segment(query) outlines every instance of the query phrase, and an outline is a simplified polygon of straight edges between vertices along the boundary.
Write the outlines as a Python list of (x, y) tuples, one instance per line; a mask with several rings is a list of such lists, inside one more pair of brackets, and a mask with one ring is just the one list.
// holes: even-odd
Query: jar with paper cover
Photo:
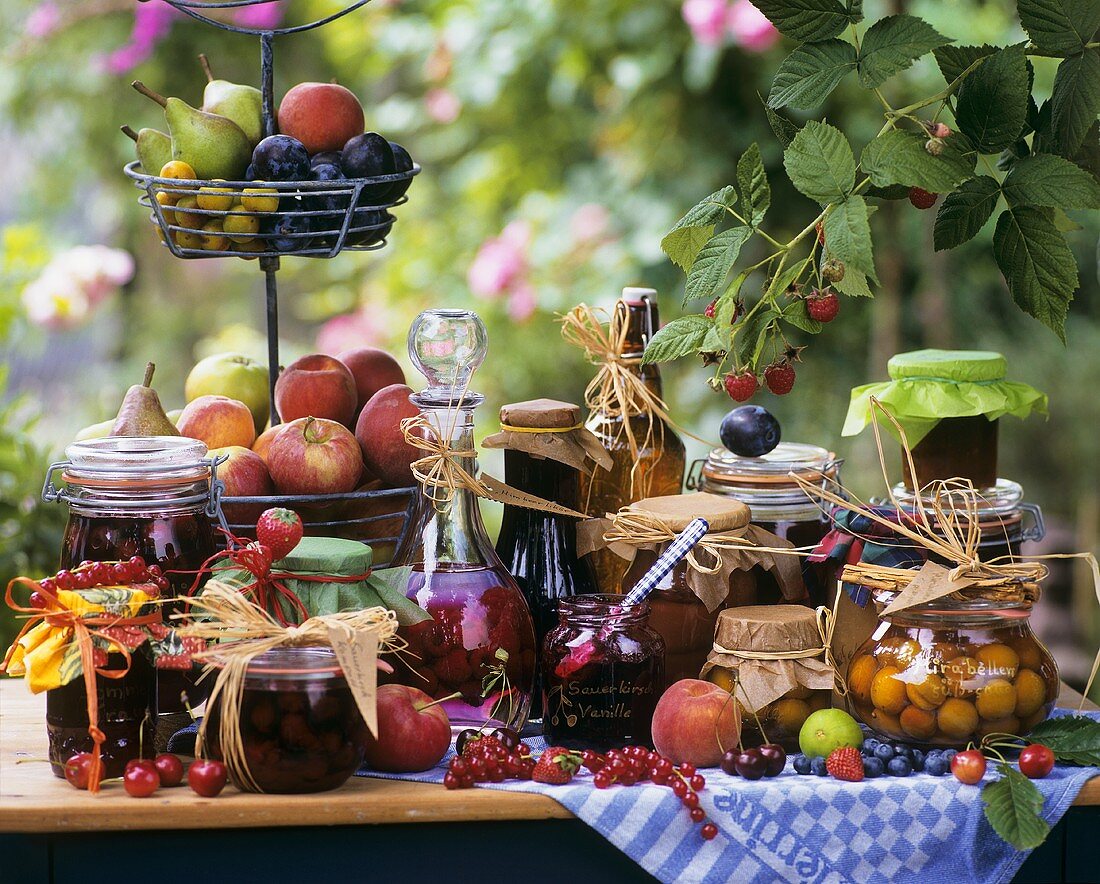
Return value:
[(742, 720), (742, 741), (748, 746), (777, 742), (789, 751), (797, 751), (799, 730), (812, 712), (829, 707), (836, 671), (829, 650), (829, 612), (823, 607), (816, 610), (800, 605), (766, 605), (731, 608), (720, 612), (713, 644), (700, 676), (731, 692), (740, 708)]

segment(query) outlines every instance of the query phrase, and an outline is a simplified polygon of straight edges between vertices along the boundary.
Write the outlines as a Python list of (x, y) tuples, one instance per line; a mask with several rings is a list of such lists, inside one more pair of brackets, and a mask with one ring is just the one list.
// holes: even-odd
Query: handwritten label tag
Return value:
[(360, 630), (353, 632), (329, 626), (328, 631), (331, 645), (338, 659), (358, 707), (371, 733), (376, 736), (378, 732), (376, 703), (377, 685), (377, 656), (379, 644), (377, 632), (373, 630)]
[(975, 581), (969, 577), (953, 581), (949, 579), (950, 569), (931, 561), (927, 561), (910, 582), (890, 604), (881, 612), (885, 615), (937, 599), (972, 585)]

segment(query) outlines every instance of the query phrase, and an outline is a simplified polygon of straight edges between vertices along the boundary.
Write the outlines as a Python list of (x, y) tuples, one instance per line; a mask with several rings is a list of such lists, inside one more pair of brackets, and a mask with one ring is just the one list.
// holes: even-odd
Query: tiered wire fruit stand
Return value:
[[(176, 179), (151, 175), (135, 160), (124, 169), (141, 193), (139, 203), (150, 210), (150, 219), (158, 226), (163, 244), (179, 259), (230, 257), (256, 259), (265, 279), (267, 345), (272, 426), (280, 422), (274, 399), (274, 388), (279, 372), (278, 274), (281, 257), (331, 258), (344, 251), (371, 251), (383, 248), (395, 218), (388, 210), (407, 202), (406, 190), (421, 166), (414, 163), (406, 170), (380, 176), (329, 181), (223, 181)], [(309, 532), (369, 541), (375, 549), (375, 567), (386, 566), (407, 526), (416, 488), (396, 488), (335, 494), (221, 498), (226, 526), (236, 535), (249, 535), (257, 515), (270, 506), (285, 506), (299, 511)], [(226, 31), (260, 38), (263, 137), (275, 134), (274, 67), (274, 38), (320, 28), (367, 4), (368, 0), (355, 0), (327, 16), (302, 24), (269, 29), (240, 26), (213, 16), (232, 10), (261, 4), (271, 0), (163, 0), (171, 6), (195, 20)], [(210, 249), (189, 247), (187, 235), (206, 236), (203, 226), (211, 220), (257, 213), (240, 207), (228, 210), (189, 208), (184, 212), (171, 210), (171, 205), (210, 186), (239, 192), (249, 188), (262, 188), (269, 199), (278, 201), (277, 211), (264, 213), (264, 226), (234, 248)], [(273, 229), (275, 221), (290, 219), (291, 231)]]

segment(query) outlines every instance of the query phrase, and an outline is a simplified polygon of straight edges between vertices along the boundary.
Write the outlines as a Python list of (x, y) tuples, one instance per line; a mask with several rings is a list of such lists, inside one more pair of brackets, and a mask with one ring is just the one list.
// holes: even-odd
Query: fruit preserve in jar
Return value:
[[(856, 652), (847, 669), (848, 696), (854, 713), (882, 736), (937, 746), (963, 746), (992, 732), (1023, 735), (1050, 715), (1059, 690), (1058, 671), (1054, 659), (1034, 635), (1029, 624), (1031, 602), (979, 599), (960, 601), (942, 599), (886, 615), (870, 639)], [(881, 593), (875, 596), (876, 605), (886, 600)]]
[(652, 747), (651, 719), (664, 685), (664, 641), (648, 623), (649, 609), (647, 603), (624, 604), (620, 595), (596, 594), (559, 599), (559, 625), (548, 634), (543, 645), (544, 697), (543, 732), (551, 744), (605, 750), (626, 744), (640, 744)]
[(208, 711), (204, 737), (209, 756), (220, 760), (230, 755), (243, 760), (246, 770), (227, 764), (234, 783), (242, 790), (284, 794), (328, 791), (344, 784), (360, 766), (364, 757), (367, 728), (333, 649), (325, 647), (283, 647), (267, 651), (250, 661), (245, 675), (239, 717), (239, 753), (227, 753), (222, 742), (221, 726), (224, 712), (221, 693)]

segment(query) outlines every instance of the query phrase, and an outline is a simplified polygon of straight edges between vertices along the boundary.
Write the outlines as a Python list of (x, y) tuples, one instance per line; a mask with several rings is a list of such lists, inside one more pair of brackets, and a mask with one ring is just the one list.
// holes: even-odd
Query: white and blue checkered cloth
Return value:
[[(516, 780), (484, 787), (548, 794), (661, 881), (754, 884), (781, 881), (868, 884), (1008, 882), (1027, 858), (997, 837), (984, 817), (979, 788), (961, 784), (952, 777), (914, 774), (907, 778), (880, 777), (855, 783), (794, 773), (789, 763), (781, 777), (752, 782), (711, 769), (704, 771), (707, 786), (700, 794), (700, 805), (720, 830), (714, 841), (705, 842), (670, 789), (649, 784), (596, 790), (585, 772), (563, 787)], [(1045, 779), (1034, 781), (1044, 797), (1043, 817), (1053, 826), (1069, 808), (1084, 783), (1100, 769), (1059, 766)], [(411, 775), (359, 774), (441, 783), (448, 758), (432, 771)], [(526, 740), (536, 754), (546, 746), (541, 737)]]

